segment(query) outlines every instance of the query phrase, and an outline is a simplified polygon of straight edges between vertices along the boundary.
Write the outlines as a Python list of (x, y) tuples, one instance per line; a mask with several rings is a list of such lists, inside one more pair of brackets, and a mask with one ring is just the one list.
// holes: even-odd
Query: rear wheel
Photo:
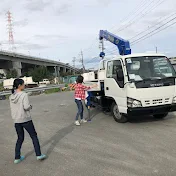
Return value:
[(157, 114), (153, 115), (154, 117), (154, 118), (158, 119), (162, 119), (166, 117), (168, 115), (168, 111), (167, 113), (161, 114)]
[(127, 117), (119, 112), (119, 111), (118, 107), (116, 103), (113, 103), (111, 109), (112, 114), (116, 122), (121, 123), (126, 123), (127, 121)]

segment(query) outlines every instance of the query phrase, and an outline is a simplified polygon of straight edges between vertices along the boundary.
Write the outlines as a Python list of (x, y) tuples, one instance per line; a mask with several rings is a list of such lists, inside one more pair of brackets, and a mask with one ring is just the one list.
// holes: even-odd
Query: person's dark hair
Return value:
[(79, 83), (83, 83), (84, 78), (82, 77), (84, 76), (79, 75), (77, 78), (76, 82)]
[(18, 89), (19, 86), (24, 84), (24, 80), (22, 79), (15, 79), (13, 85), (12, 94), (14, 94), (15, 90)]

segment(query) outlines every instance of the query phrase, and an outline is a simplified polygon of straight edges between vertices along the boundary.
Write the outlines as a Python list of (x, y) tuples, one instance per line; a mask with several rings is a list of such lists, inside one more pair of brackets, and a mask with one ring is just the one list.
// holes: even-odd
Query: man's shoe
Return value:
[(23, 156), (22, 155), (20, 159), (16, 159), (14, 160), (14, 164), (18, 164), (24, 160), (26, 158)]
[(88, 121), (84, 119), (83, 119), (79, 122), (82, 123), (86, 123)]
[(47, 158), (47, 156), (43, 154), (41, 156), (37, 156), (37, 160), (43, 160)]

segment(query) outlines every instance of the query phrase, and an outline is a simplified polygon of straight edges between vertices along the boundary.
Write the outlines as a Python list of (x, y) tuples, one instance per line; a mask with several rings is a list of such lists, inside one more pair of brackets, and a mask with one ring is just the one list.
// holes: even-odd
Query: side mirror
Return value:
[(124, 81), (124, 79), (123, 70), (121, 69), (117, 71), (117, 80), (120, 81)]

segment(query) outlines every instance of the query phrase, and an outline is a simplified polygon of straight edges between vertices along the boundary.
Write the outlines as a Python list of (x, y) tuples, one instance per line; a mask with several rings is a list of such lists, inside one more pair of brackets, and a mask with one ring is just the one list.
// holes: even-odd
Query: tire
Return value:
[(154, 117), (154, 118), (158, 119), (162, 119), (166, 117), (168, 115), (168, 111), (167, 113), (161, 114), (157, 114), (153, 115)]
[(119, 112), (119, 111), (118, 107), (116, 103), (113, 103), (111, 107), (111, 111), (115, 121), (119, 123), (126, 123), (127, 121), (127, 117)]

